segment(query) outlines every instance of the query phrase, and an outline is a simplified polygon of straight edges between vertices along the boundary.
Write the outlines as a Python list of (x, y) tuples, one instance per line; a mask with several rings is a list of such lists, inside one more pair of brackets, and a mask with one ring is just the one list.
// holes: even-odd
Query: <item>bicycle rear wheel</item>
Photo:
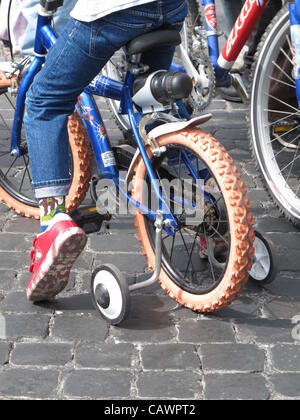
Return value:
[[(160, 158), (153, 157), (150, 148), (148, 154), (158, 179), (172, 181), (173, 190), (172, 197), (181, 197), (185, 187), (197, 175), (204, 183), (203, 216), (194, 223), (187, 217), (185, 209), (176, 214), (178, 226), (174, 236), (164, 232), (162, 240), (162, 269), (159, 279), (161, 285), (171, 297), (181, 304), (195, 311), (207, 313), (216, 311), (230, 304), (241, 291), (248, 279), (248, 273), (251, 269), (254, 252), (253, 244), (255, 237), (252, 229), (253, 221), (250, 209), (250, 204), (246, 194), (246, 188), (235, 165), (223, 147), (210, 135), (195, 129), (188, 130), (163, 136), (158, 141), (158, 145), (167, 149)], [(136, 213), (135, 223), (140, 241), (149, 266), (153, 271), (155, 264), (155, 225), (145, 214)], [(149, 194), (145, 194), (146, 185), (150, 184), (143, 160), (140, 158), (135, 167), (135, 174), (132, 187), (134, 199), (148, 206), (154, 210), (155, 206), (149, 200)], [(171, 203), (171, 209), (175, 204), (175, 199), (170, 201), (162, 188), (164, 198)], [(193, 167), (193, 172), (184, 157), (187, 154)], [(193, 192), (193, 202), (196, 197)]]
[[(22, 129), (21, 146), (22, 153), (20, 159), (10, 155), (10, 144), (11, 134), (15, 110), (15, 99), (5, 90), (0, 93), (0, 200), (4, 202), (7, 206), (19, 214), (26, 217), (39, 219), (40, 215), (38, 203), (33, 194), (31, 184), (32, 180), (24, 126)], [(67, 210), (69, 213), (78, 207), (83, 200), (89, 187), (91, 176), (91, 152), (88, 140), (85, 131), (77, 114), (74, 114), (69, 120), (68, 128), (69, 132), (70, 156), (70, 170), (72, 174), (72, 182), (69, 194), (66, 199)]]

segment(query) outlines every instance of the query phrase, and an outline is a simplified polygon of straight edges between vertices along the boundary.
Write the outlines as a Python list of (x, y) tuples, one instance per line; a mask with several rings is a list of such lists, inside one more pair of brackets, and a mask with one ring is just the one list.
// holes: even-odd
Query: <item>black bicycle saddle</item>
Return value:
[(129, 55), (135, 55), (143, 53), (160, 48), (165, 47), (174, 47), (180, 45), (182, 41), (181, 36), (179, 32), (175, 30), (160, 30), (144, 34), (136, 38), (127, 44), (127, 51)]

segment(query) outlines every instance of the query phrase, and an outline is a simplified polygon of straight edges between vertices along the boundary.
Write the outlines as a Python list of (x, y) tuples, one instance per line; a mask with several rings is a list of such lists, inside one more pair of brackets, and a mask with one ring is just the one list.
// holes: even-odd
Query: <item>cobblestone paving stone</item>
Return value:
[[(278, 257), (279, 271), (275, 283), (263, 289), (249, 283), (243, 294), (231, 307), (211, 316), (202, 316), (180, 307), (157, 286), (133, 295), (131, 315), (122, 328), (109, 327), (95, 314), (89, 294), (89, 284), (92, 271), (102, 262), (114, 263), (124, 272), (131, 283), (145, 279), (149, 274), (137, 240), (132, 218), (128, 217), (104, 225), (100, 234), (91, 234), (86, 250), (73, 270), (68, 288), (54, 303), (34, 305), (27, 302), (24, 293), (28, 277), (29, 252), (33, 235), (39, 227), (37, 222), (21, 218), (0, 204), (0, 399), (15, 398), (54, 398), (59, 399), (80, 398), (117, 399), (161, 398), (180, 399), (259, 399), (300, 398), (300, 341), (294, 341), (300, 335), (295, 322), (300, 314), (300, 261), (299, 256), (300, 232), (283, 219), (268, 199), (251, 159), (243, 107), (234, 108), (219, 99), (211, 106), (215, 117), (204, 127), (221, 141), (235, 158), (248, 186), (258, 229), (273, 241)], [(120, 134), (115, 127), (111, 132), (112, 141), (120, 140)]]

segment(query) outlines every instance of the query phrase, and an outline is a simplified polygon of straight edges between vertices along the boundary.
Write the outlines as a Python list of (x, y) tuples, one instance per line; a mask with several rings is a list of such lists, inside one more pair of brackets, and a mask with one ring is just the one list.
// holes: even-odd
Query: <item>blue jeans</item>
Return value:
[[(27, 95), (26, 104), (25, 125), (33, 182), (33, 187), (36, 198), (40, 198), (64, 195), (68, 193), (71, 180), (70, 173), (67, 119), (74, 111), (77, 99), (87, 85), (94, 79), (114, 53), (131, 40), (145, 33), (162, 28), (175, 28), (180, 30), (187, 13), (187, 5), (185, 0), (160, 0), (155, 2), (114, 13), (91, 23), (82, 22), (71, 19), (60, 36), (56, 45), (50, 50), (44, 67), (36, 77)], [(150, 65), (151, 71), (170, 68), (174, 53), (174, 48), (163, 48), (143, 55), (142, 62)]]

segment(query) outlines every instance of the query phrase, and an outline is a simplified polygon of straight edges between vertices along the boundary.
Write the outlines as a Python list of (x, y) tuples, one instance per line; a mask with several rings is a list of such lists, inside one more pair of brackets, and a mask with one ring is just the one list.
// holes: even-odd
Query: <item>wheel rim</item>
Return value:
[[(289, 29), (289, 16), (287, 12), (279, 21), (270, 33), (261, 52), (254, 76), (251, 106), (251, 129), (254, 134), (254, 148), (259, 164), (269, 188), (275, 198), (280, 205), (294, 217), (300, 220), (300, 112), (293, 102), (296, 98), (295, 83), (292, 73), (292, 56)], [(291, 118), (295, 120), (295, 126), (289, 128), (282, 134), (274, 135), (273, 131)], [(275, 83), (294, 93), (287, 99), (281, 99), (280, 95), (276, 96), (276, 87), (274, 92)], [(271, 49), (271, 44), (277, 47)]]
[(271, 267), (271, 260), (269, 251), (263, 240), (257, 237), (256, 238), (254, 244), (255, 255), (254, 258), (252, 269), (249, 274), (254, 280), (258, 281), (262, 281), (266, 280), (270, 273)]
[[(173, 238), (166, 233), (163, 234), (162, 259), (163, 269), (168, 275), (179, 287), (187, 292), (195, 294), (203, 295), (208, 293), (215, 289), (221, 282), (226, 271), (230, 254), (230, 237), (228, 237), (228, 217), (225, 204), (222, 195), (217, 201), (216, 209), (219, 208), (219, 203), (222, 202), (222, 209), (221, 213), (226, 220), (217, 220), (218, 214), (212, 221), (211, 216), (211, 206), (206, 207), (204, 218), (205, 222), (196, 227), (192, 227), (185, 224), (178, 215), (177, 220), (180, 225)], [(178, 154), (178, 161), (180, 162), (180, 155), (183, 149), (177, 146), (168, 148), (163, 160), (152, 160), (152, 164), (159, 179), (164, 172), (158, 168), (170, 167), (170, 162), (167, 158), (168, 152), (174, 153), (174, 149)], [(155, 230), (153, 226), (153, 222), (145, 218), (146, 227), (152, 248), (155, 249)], [(177, 165), (177, 171), (178, 179), (180, 179), (179, 171), (182, 172), (185, 165), (181, 163)], [(202, 171), (207, 169), (203, 168), (204, 162), (194, 155), (198, 164)], [(212, 179), (211, 175), (207, 170), (207, 179)], [(220, 190), (215, 180), (215, 189)], [(194, 152), (188, 152), (191, 160), (191, 155)], [(226, 223), (227, 229), (222, 228)], [(172, 176), (176, 175), (173, 169)], [(208, 223), (208, 215), (210, 218)]]
[[(123, 299), (121, 290), (118, 282), (116, 279), (109, 271), (101, 270), (95, 277), (93, 285), (93, 293), (95, 297), (95, 301), (97, 306), (100, 311), (107, 319), (111, 320), (115, 320), (120, 317), (123, 307)], [(97, 287), (103, 287), (104, 290), (106, 290), (109, 296), (109, 305), (105, 308), (99, 305), (96, 299), (97, 291)]]

